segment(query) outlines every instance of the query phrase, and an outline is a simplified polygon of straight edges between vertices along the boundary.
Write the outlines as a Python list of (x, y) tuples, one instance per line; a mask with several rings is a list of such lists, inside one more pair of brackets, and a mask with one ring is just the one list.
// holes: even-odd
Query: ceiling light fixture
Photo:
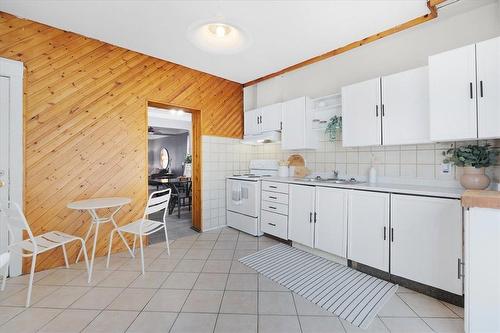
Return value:
[(188, 38), (194, 45), (203, 50), (210, 53), (229, 54), (237, 53), (248, 47), (251, 41), (248, 34), (234, 25), (219, 20), (217, 21), (199, 21), (189, 27), (187, 33)]

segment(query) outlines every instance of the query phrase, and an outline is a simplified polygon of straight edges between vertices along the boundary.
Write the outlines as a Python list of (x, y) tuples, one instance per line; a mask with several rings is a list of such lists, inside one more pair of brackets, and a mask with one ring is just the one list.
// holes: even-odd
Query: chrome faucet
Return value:
[(333, 179), (338, 179), (338, 174), (339, 174), (338, 170), (334, 170), (333, 173)]

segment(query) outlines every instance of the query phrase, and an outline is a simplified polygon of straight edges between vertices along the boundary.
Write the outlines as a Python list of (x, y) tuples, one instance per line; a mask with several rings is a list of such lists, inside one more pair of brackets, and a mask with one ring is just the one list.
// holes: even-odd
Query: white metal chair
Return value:
[[(112, 246), (112, 242), (114, 234), (118, 230), (123, 233), (130, 233), (134, 235), (133, 247), (133, 251), (135, 254), (136, 238), (139, 237), (141, 256), (141, 262), (142, 274), (145, 274), (144, 263), (143, 237), (159, 231), (163, 228), (165, 233), (167, 252), (170, 256), (170, 252), (166, 224), (166, 217), (168, 209), (168, 205), (171, 197), (171, 188), (153, 192), (149, 197), (144, 213), (143, 218), (126, 225), (114, 229), (111, 233), (110, 237), (107, 261), (107, 267), (109, 267)], [(147, 216), (153, 213), (161, 211), (164, 210), (163, 217), (163, 222), (156, 221), (147, 219)]]
[(14, 252), (19, 254), (23, 257), (32, 257), (29, 282), (26, 304), (29, 308), (37, 255), (61, 246), (62, 248), (65, 262), (67, 269), (69, 266), (66, 249), (65, 245), (76, 240), (81, 242), (82, 246), (88, 274), (89, 272), (87, 253), (84, 242), (82, 238), (70, 235), (57, 231), (51, 231), (35, 237), (33, 235), (28, 223), (20, 207), (16, 203), (10, 202), (7, 206), (0, 204), (0, 210), (6, 217), (7, 226), (10, 234), (13, 240), (15, 232), (19, 230), (24, 231), (28, 234), (28, 239), (19, 241), (9, 244), (8, 248), (10, 252)]
[(0, 273), (3, 277), (3, 279), (0, 290), (3, 291), (5, 288), (8, 271), (9, 265), (10, 255), (11, 254), (7, 252), (5, 253), (0, 254)]

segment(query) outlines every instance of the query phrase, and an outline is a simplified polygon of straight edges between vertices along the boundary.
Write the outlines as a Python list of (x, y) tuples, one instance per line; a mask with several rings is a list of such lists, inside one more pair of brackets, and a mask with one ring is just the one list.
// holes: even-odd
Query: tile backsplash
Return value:
[[(202, 136), (202, 150), (203, 162), (202, 188), (203, 222), (204, 230), (212, 229), (226, 224), (225, 203), (225, 178), (230, 175), (247, 172), (250, 159), (269, 159), (286, 160), (291, 153), (299, 153), (305, 158), (307, 166), (313, 174), (331, 174), (334, 170), (338, 170), (340, 176), (347, 177), (366, 178), (372, 161), (377, 170), (377, 176), (381, 179), (392, 182), (431, 184), (439, 186), (459, 186), (458, 180), (461, 174), (461, 168), (451, 167), (449, 173), (445, 174), (441, 173), (441, 164), (444, 157), (442, 152), (455, 145), (463, 145), (471, 142), (442, 143), (418, 145), (387, 146), (348, 148), (343, 148), (341, 141), (331, 142), (323, 134), (318, 151), (282, 151), (280, 143), (255, 146), (242, 144), (240, 139), (210, 136)], [(500, 158), (496, 165), (486, 171), (495, 183), (500, 181)], [(500, 151), (500, 140), (493, 140), (488, 142)]]

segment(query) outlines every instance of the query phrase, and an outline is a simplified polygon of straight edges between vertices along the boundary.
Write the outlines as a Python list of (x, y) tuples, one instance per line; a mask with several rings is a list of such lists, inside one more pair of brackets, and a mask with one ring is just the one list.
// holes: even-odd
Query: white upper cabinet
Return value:
[(282, 103), (283, 107), (282, 134), (282, 149), (287, 150), (317, 149), (319, 144), (319, 139), (317, 134), (312, 127), (313, 118), (312, 111), (312, 102), (310, 98), (306, 97), (302, 97), (291, 100)]
[(255, 109), (253, 110), (249, 110), (245, 112), (244, 113), (244, 135), (252, 135), (259, 134), (260, 132), (260, 109)]
[(324, 187), (316, 187), (316, 206), (314, 220), (315, 224), (314, 237), (314, 247), (325, 252), (331, 253), (343, 258), (347, 257), (347, 215), (348, 191), (344, 189), (340, 189)]
[(282, 115), (282, 103), (274, 104), (260, 108), (261, 122), (260, 121), (261, 128), (261, 132), (276, 131), (281, 131)]
[(429, 106), (428, 67), (427, 66), (387, 76), (382, 77), (382, 126), (383, 132), (382, 141), (383, 145), (421, 144), (430, 142), (429, 119)]
[(476, 44), (477, 73), (478, 97), (478, 137), (482, 139), (491, 138), (496, 138), (500, 137), (500, 38), (496, 38)]
[(288, 236), (290, 240), (305, 245), (309, 247), (313, 247), (314, 229), (314, 225), (313, 220), (314, 216), (315, 188), (314, 186), (299, 185), (291, 184), (289, 187), (289, 215)]
[(470, 45), (465, 47), (459, 48), (429, 57), (430, 130), (430, 136), (432, 141), (445, 141), (477, 139), (476, 88), (475, 53), (475, 45)]
[(343, 121), (342, 140), (344, 146), (369, 146), (381, 144), (381, 119), (380, 86), (380, 78), (370, 80), (348, 86), (342, 88), (342, 117)]
[(386, 193), (359, 191), (350, 191), (348, 201), (348, 259), (388, 272), (389, 270), (389, 216), (390, 194)]
[(264, 107), (251, 110), (244, 112), (244, 135), (253, 135), (260, 134), (264, 132), (273, 131), (277, 131), (281, 130), (282, 114), (282, 103), (278, 103), (270, 105)]

